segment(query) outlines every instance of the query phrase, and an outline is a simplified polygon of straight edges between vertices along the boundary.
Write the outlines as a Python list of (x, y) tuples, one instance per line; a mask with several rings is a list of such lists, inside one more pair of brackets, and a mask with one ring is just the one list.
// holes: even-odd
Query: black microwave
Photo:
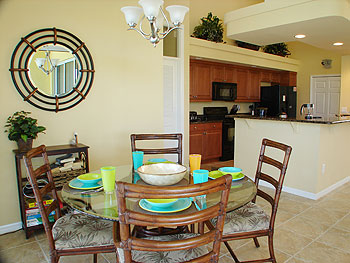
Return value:
[(216, 82), (212, 82), (212, 100), (230, 101), (234, 101), (237, 97), (237, 85), (236, 83)]

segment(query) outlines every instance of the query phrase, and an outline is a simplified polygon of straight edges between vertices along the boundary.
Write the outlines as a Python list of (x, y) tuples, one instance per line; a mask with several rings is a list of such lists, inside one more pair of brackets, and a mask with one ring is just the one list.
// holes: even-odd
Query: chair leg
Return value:
[(97, 263), (97, 257), (98, 255), (97, 254), (93, 254), (93, 263)]
[(232, 249), (228, 243), (227, 241), (224, 241), (225, 246), (226, 246), (229, 251), (229, 252), (236, 263), (239, 263), (240, 262), (234, 253)]
[(271, 262), (276, 263), (276, 260), (274, 252), (273, 241), (273, 234), (269, 234), (268, 239), (269, 252), (270, 254)]
[(257, 238), (255, 236), (253, 239), (256, 247), (259, 248), (260, 246), (260, 245)]

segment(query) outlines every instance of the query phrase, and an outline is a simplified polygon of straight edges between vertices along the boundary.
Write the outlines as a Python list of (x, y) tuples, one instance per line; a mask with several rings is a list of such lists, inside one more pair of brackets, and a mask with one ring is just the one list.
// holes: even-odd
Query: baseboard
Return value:
[(1, 226), (0, 227), (0, 235), (19, 230), (20, 229), (22, 229), (22, 224), (21, 222), (18, 222), (14, 223)]
[[(284, 186), (282, 190), (284, 192), (290, 193), (299, 196), (304, 197), (309, 199), (316, 200), (322, 197), (348, 182), (350, 182), (350, 176), (347, 177), (330, 186), (323, 190), (318, 193), (312, 193), (294, 188)], [(270, 188), (273, 188), (272, 185), (264, 181), (260, 181), (260, 185)]]

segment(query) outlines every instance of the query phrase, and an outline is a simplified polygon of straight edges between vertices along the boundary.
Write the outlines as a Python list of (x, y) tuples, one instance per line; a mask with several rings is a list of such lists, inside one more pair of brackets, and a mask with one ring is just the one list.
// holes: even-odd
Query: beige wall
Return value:
[(349, 55), (347, 56), (343, 56), (341, 62), (341, 92), (340, 105), (340, 109), (341, 111), (342, 107), (346, 107), (348, 112), (350, 111), (350, 57)]
[[(299, 42), (289, 42), (288, 47), (291, 52), (290, 58), (297, 59), (300, 63), (297, 78), (297, 104), (298, 102), (297, 109), (299, 109), (302, 104), (310, 102), (310, 79), (312, 75), (320, 75), (341, 74), (341, 55), (337, 54), (337, 53), (318, 48)], [(322, 59), (332, 59), (332, 68), (326, 69), (321, 65)]]
[[(80, 141), (90, 146), (90, 153), (91, 169), (97, 169), (104, 165), (117, 165), (131, 163), (129, 135), (132, 133), (151, 132), (163, 132), (162, 49), (162, 42), (155, 48), (135, 32), (127, 31), (127, 26), (120, 8), (126, 5), (134, 4), (138, 1), (92, 0), (54, 0), (50, 1), (26, 0), (1, 0), (0, 5), (0, 31), (3, 36), (0, 41), (0, 123), (3, 128), (7, 117), (16, 111), (21, 110), (31, 111), (33, 117), (37, 118), (40, 124), (47, 127), (46, 134), (40, 134), (33, 146), (42, 144), (51, 145), (65, 144), (69, 142), (74, 132), (78, 132)], [(15, 47), (21, 38), (35, 30), (53, 26), (64, 29), (73, 33), (86, 43), (93, 57), (96, 71), (94, 84), (86, 100), (74, 108), (65, 112), (55, 113), (40, 110), (24, 102), (12, 83), (9, 72), (10, 58)], [(3, 187), (0, 193), (0, 204), (2, 211), (0, 218), (0, 226), (20, 221), (17, 194), (13, 149), (17, 148), (15, 142), (9, 141), (5, 133), (0, 132), (0, 166), (2, 170), (0, 178), (0, 183)], [(185, 91), (186, 99), (189, 91)]]

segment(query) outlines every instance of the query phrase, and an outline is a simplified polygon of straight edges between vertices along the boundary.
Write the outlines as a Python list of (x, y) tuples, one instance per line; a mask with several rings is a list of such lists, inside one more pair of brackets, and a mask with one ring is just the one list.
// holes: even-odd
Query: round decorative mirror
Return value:
[(52, 28), (36, 30), (20, 40), (14, 51), (11, 60), (11, 65), (10, 70), (13, 82), (16, 88), (25, 101), (36, 107), (44, 110), (57, 112), (69, 109), (75, 106), (85, 99), (92, 86), (95, 71), (93, 61), (91, 55), (84, 42), (69, 32), (60, 29)]

